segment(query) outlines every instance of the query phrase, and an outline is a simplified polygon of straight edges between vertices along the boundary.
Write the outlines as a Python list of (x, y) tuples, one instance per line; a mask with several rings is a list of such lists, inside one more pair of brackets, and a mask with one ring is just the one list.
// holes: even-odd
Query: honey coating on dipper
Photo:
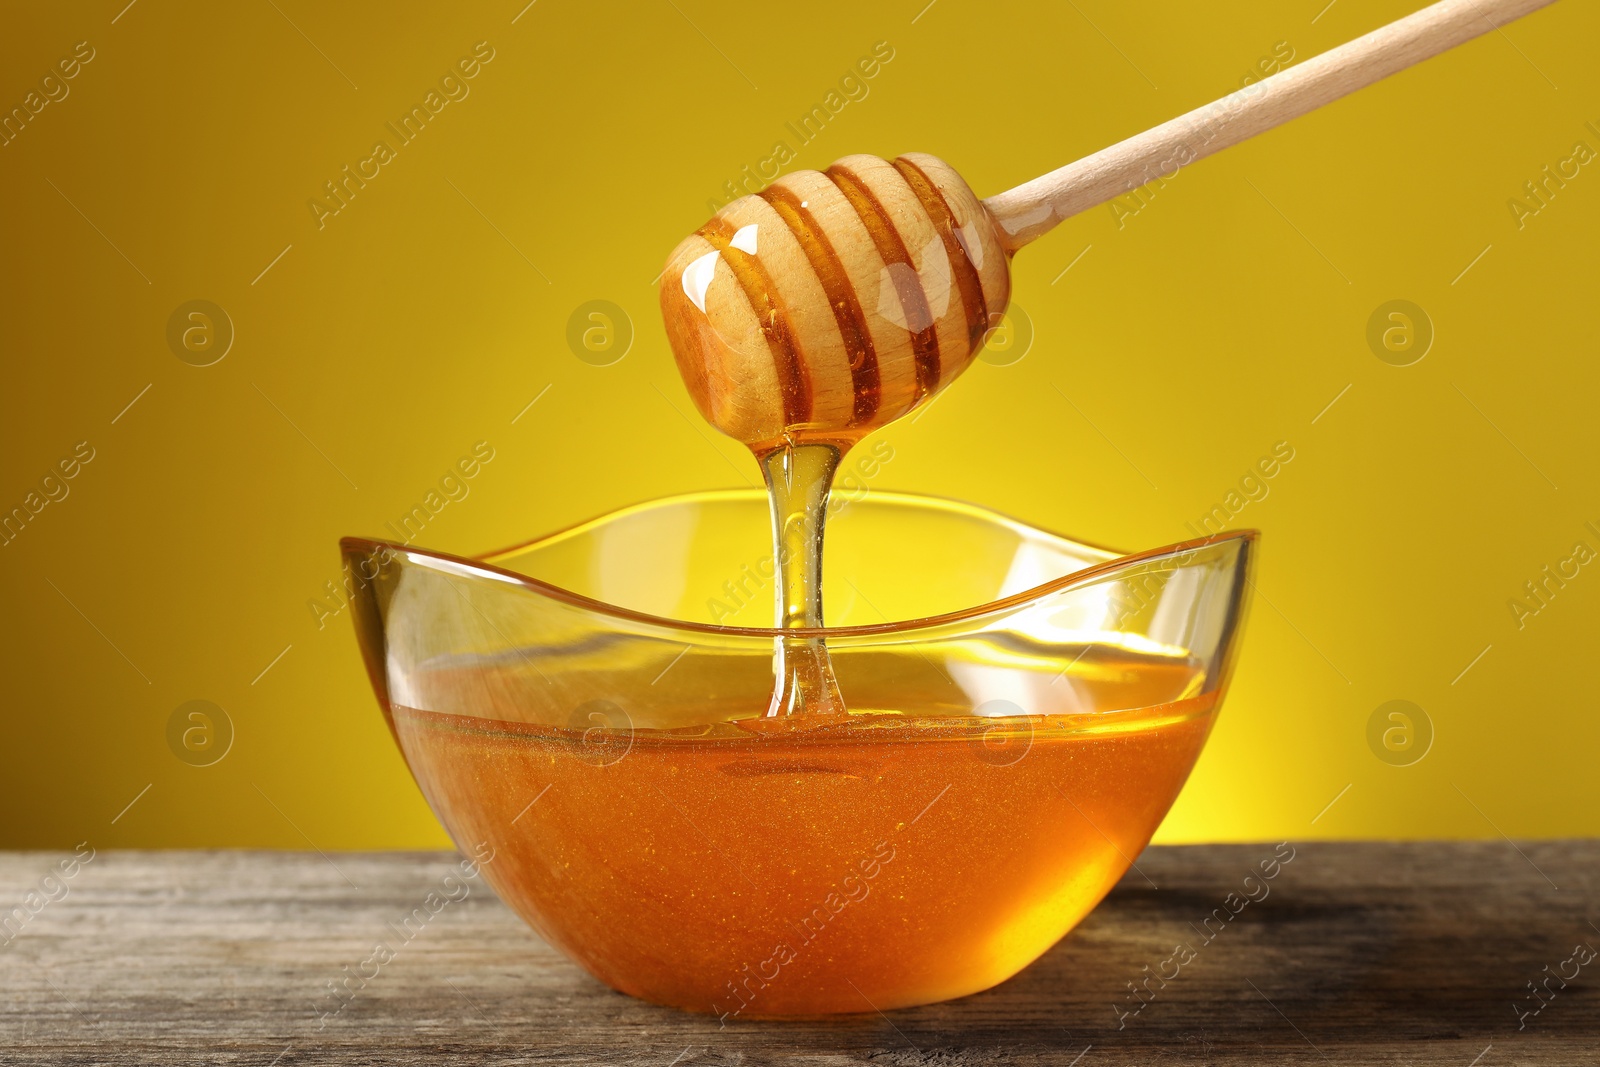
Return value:
[(798, 171), (726, 207), (673, 251), (660, 284), (665, 326), (681, 373), (696, 406), (709, 422), (759, 453), (785, 445), (821, 442), (845, 448), (928, 400), (967, 367), (1009, 302), (1009, 259), (986, 209), (955, 171), (931, 155), (909, 154), (891, 162), (872, 156), (847, 156), (823, 171)]

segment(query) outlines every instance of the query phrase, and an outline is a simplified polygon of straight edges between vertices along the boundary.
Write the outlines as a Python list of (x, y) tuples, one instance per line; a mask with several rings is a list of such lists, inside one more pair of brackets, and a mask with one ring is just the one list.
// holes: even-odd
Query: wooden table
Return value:
[[(101, 852), (64, 884), (68, 893), (31, 914), (0, 954), (0, 1063), (7, 1064), (566, 1064), (979, 1064), (1431, 1064), (1486, 1067), (1516, 1063), (1600, 1064), (1600, 959), (1578, 966), (1574, 947), (1600, 945), (1592, 886), (1600, 872), (1600, 841), (1406, 844), (1301, 843), (1265, 898), (1248, 905), (1207, 944), (1196, 929), (1273, 849), (1264, 845), (1153, 848), (1080, 928), (1020, 976), (996, 989), (955, 1002), (885, 1014), (730, 1024), (656, 1007), (609, 991), (538, 940), (477, 881), (466, 897), (448, 904), (348, 1003), (330, 998), (327, 984), (359, 966), (388, 928), (439, 888), (456, 857), (433, 853)], [(0, 853), (0, 912), (20, 903), (62, 856), (45, 853)], [(1180, 940), (1199, 949), (1135, 1016), (1127, 984), (1165, 964)], [(1527, 983), (1578, 971), (1537, 1003)]]

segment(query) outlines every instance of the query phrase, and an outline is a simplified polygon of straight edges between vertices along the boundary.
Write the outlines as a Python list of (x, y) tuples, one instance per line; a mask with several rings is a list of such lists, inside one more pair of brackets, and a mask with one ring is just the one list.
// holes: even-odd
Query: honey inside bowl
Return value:
[(1256, 535), (1246, 531), (1127, 556), (1061, 539), (971, 506), (875, 491), (829, 519), (830, 614), (845, 623), (824, 632), (847, 714), (766, 718), (777, 630), (746, 624), (772, 609), (746, 572), (761, 576), (767, 502), (759, 492), (676, 497), (623, 511), (478, 562), (350, 538), (343, 544), (358, 596), (358, 630), (373, 682), (401, 748), (429, 803), (463, 849), (493, 848), (485, 878), (543, 936), (612, 987), (652, 1001), (729, 1018), (883, 1010), (978, 992), (1011, 976), (1055, 943), (1101, 899), (1148, 841), (1194, 765), (1226, 687)]

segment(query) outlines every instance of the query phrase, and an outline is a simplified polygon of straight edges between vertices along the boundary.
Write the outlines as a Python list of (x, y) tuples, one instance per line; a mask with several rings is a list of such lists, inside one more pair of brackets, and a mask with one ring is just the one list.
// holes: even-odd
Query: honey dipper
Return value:
[(1420, 11), (1011, 190), (980, 201), (954, 169), (933, 156), (913, 152), (891, 161), (864, 155), (847, 156), (823, 171), (798, 171), (728, 205), (673, 252), (661, 280), (661, 303), (669, 339), (688, 390), (705, 419), (765, 457), (783, 445), (828, 444), (840, 450), (932, 398), (967, 367), (1009, 304), (1011, 255), (1057, 223), (1545, 6), (1553, 0), (1442, 0)]

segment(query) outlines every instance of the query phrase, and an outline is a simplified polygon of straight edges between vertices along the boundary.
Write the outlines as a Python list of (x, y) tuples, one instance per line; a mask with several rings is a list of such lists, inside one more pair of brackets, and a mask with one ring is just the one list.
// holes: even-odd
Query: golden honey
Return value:
[[(1143, 848), (1185, 781), (1211, 726), (1215, 693), (1144, 705), (1139, 697), (1185, 691), (1188, 665), (1096, 654), (1052, 684), (1036, 680), (1069, 713), (985, 718), (955, 711), (927, 689), (928, 707), (908, 703), (904, 663), (890, 676), (838, 656), (840, 685), (857, 712), (821, 725), (766, 717), (758, 705), (730, 723), (711, 705), (681, 717), (716, 724), (679, 730), (537, 726), (525, 701), (498, 720), (491, 706), (471, 717), (392, 707), (395, 732), (424, 792), (464, 849), (491, 843), (496, 859), (483, 870), (495, 888), (540, 934), (609, 985), (648, 1000), (732, 1019), (784, 1014), (883, 1010), (974, 993), (1005, 979), (1046, 950), (1096, 904)], [(1085, 708), (1095, 693), (1116, 695), (1130, 711)]]

